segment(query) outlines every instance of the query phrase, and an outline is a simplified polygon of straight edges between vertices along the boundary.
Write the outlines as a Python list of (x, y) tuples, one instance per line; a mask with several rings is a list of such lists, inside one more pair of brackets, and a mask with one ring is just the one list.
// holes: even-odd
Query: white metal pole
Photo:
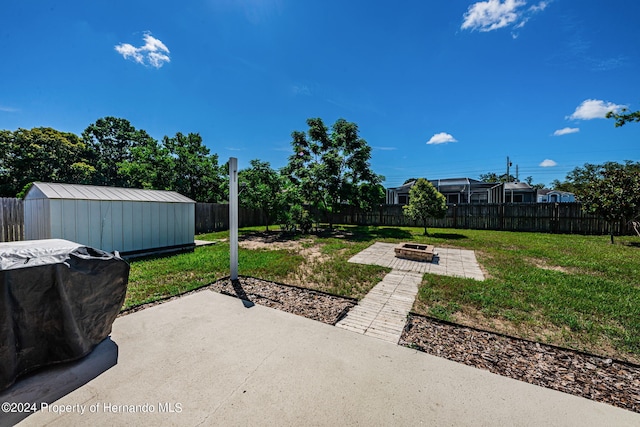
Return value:
[(238, 280), (238, 181), (237, 158), (231, 157), (229, 160), (229, 219), (230, 235), (230, 276), (231, 280)]

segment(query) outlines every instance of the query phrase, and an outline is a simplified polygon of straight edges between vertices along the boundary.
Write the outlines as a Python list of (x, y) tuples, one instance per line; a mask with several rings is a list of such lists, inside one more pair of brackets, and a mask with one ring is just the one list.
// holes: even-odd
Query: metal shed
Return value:
[(193, 247), (195, 230), (195, 201), (172, 191), (149, 190), (70, 184), (35, 182), (24, 199), (25, 239), (29, 240), (57, 238), (68, 240), (109, 252), (118, 251), (125, 255)]

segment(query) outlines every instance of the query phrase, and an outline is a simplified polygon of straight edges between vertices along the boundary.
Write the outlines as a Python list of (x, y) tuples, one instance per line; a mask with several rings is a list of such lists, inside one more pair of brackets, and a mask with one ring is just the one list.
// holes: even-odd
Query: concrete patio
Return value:
[[(239, 299), (204, 290), (200, 292), (118, 318), (114, 324), (111, 338), (105, 341), (88, 357), (78, 362), (47, 369), (22, 380), (0, 395), (0, 402), (35, 402), (40, 410), (24, 419), (21, 424), (26, 426), (199, 425), (499, 425), (640, 426), (640, 414), (503, 377), (308, 319), (258, 305), (247, 309)], [(16, 414), (1, 413), (0, 426), (17, 422)]]

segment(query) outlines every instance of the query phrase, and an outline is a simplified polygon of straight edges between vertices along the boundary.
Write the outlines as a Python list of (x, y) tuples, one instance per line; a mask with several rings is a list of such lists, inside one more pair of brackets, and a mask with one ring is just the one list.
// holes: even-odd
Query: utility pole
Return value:
[(510, 180), (510, 168), (512, 164), (508, 155), (507, 157), (506, 170), (506, 182), (502, 184), (503, 186), (503, 203), (506, 203), (506, 183), (511, 181)]
[(519, 165), (516, 165), (516, 173), (515, 182), (519, 182)]

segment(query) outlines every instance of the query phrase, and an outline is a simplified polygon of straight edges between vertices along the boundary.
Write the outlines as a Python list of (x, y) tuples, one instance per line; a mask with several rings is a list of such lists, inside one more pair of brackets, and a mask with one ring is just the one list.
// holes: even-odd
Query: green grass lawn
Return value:
[[(382, 267), (351, 264), (347, 262), (350, 257), (377, 241), (397, 242), (410, 240), (444, 246), (473, 249), (488, 278), (484, 282), (443, 276), (425, 275), (414, 308), (415, 312), (537, 340), (640, 362), (640, 238), (618, 237), (615, 245), (608, 244), (609, 236), (584, 236), (468, 230), (430, 229), (431, 236), (422, 236), (422, 228), (389, 228), (344, 226), (336, 233), (292, 237), (300, 241), (297, 249), (261, 250), (239, 249), (239, 273), (285, 283), (292, 283), (340, 295), (362, 298), (389, 270)], [(182, 293), (208, 284), (229, 274), (229, 246), (226, 241), (212, 246), (198, 248), (192, 253), (132, 262), (129, 288), (125, 308)], [(228, 238), (228, 231), (198, 236), (199, 240), (219, 240)], [(300, 253), (306, 248), (316, 248), (316, 261), (308, 263)], [(257, 227), (240, 230), (241, 235), (264, 230)]]

